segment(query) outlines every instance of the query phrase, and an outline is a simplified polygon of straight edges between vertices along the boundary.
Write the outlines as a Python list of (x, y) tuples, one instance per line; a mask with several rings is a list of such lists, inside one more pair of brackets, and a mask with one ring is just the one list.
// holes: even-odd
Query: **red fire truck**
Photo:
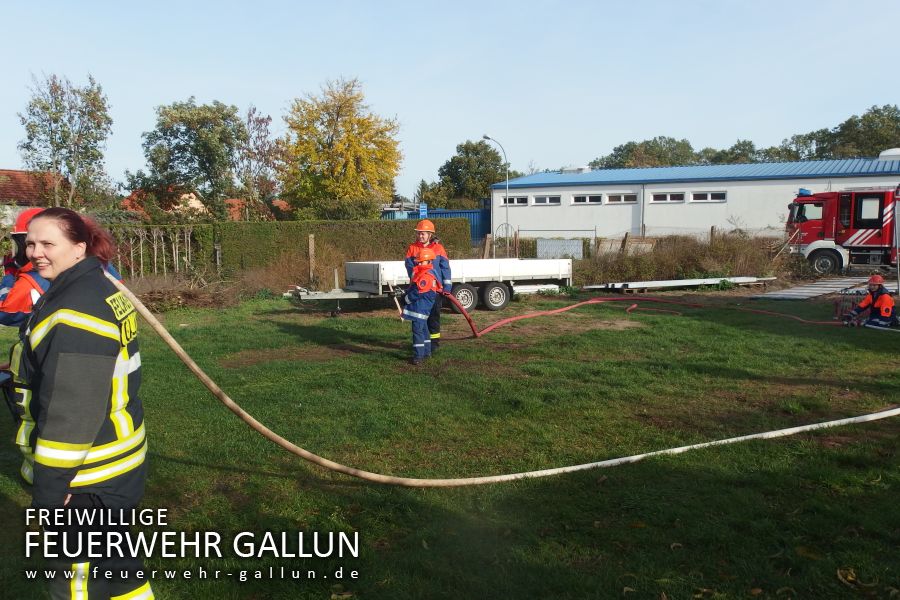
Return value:
[(830, 274), (846, 269), (852, 265), (867, 266), (875, 268), (897, 265), (898, 255), (898, 229), (896, 225), (895, 215), (900, 199), (900, 184), (895, 188), (876, 188), (854, 189), (836, 192), (812, 193), (804, 188), (790, 205), (787, 226), (791, 254), (801, 254), (809, 260), (815, 272), (819, 274)]

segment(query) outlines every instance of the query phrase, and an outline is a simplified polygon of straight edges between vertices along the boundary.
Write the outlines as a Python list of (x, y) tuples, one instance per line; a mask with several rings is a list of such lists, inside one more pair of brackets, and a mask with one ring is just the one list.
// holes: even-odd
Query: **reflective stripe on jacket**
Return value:
[(431, 265), (416, 265), (412, 275), (412, 283), (404, 296), (404, 306), (402, 315), (405, 320), (427, 320), (440, 286), (431, 271)]

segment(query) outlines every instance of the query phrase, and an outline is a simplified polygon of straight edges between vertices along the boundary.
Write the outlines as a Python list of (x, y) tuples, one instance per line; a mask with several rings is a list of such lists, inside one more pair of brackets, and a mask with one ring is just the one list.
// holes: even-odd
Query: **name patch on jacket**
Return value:
[(116, 319), (119, 323), (121, 338), (121, 344), (126, 345), (136, 338), (137, 334), (137, 314), (133, 305), (120, 291), (104, 299), (112, 309)]
[(137, 337), (137, 312), (133, 312), (120, 322), (121, 342), (123, 346), (125, 346)]
[(116, 320), (122, 321), (124, 317), (135, 310), (135, 308), (131, 302), (120, 292), (117, 292), (105, 299), (106, 303), (111, 307), (114, 313)]

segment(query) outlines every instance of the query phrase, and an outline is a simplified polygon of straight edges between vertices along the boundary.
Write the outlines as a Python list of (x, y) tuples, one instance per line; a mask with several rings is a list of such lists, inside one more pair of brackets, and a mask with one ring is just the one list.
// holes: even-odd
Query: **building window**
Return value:
[(573, 204), (602, 204), (602, 195), (577, 195), (573, 197)]
[(691, 198), (691, 202), (725, 202), (727, 198), (727, 192), (693, 192)]
[(518, 206), (527, 205), (528, 201), (527, 197), (505, 197), (501, 199), (501, 206)]
[(561, 196), (534, 196), (534, 205), (561, 205)]
[(652, 193), (652, 202), (684, 202), (685, 198), (685, 193), (681, 192), (677, 193), (672, 192), (668, 193)]
[(637, 203), (637, 194), (608, 194), (607, 197), (607, 203)]

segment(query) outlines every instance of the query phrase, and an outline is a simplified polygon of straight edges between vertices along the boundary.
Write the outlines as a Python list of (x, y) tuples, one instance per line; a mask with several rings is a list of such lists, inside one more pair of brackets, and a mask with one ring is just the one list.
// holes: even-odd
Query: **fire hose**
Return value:
[[(108, 273), (107, 277), (132, 303), (143, 318), (214, 396), (250, 427), (271, 441), (288, 451), (310, 462), (330, 470), (375, 483), (419, 488), (456, 487), (480, 485), (544, 477), (598, 468), (605, 468), (637, 462), (650, 457), (683, 453), (690, 450), (734, 443), (754, 439), (770, 439), (823, 428), (887, 418), (900, 414), (900, 408), (892, 409), (856, 417), (707, 442), (619, 458), (570, 466), (509, 474), (476, 477), (431, 479), (401, 477), (369, 472), (332, 461), (300, 447), (272, 431), (239, 406), (204, 372), (146, 307), (130, 290)], [(540, 315), (561, 313), (578, 306), (617, 299), (594, 299), (564, 308), (548, 311), (541, 311)], [(693, 306), (699, 305), (654, 299), (663, 302)], [(500, 325), (495, 324), (480, 332), (481, 335)], [(468, 315), (462, 311), (475, 332), (476, 328)], [(520, 318), (513, 317), (503, 322), (512, 322)]]

